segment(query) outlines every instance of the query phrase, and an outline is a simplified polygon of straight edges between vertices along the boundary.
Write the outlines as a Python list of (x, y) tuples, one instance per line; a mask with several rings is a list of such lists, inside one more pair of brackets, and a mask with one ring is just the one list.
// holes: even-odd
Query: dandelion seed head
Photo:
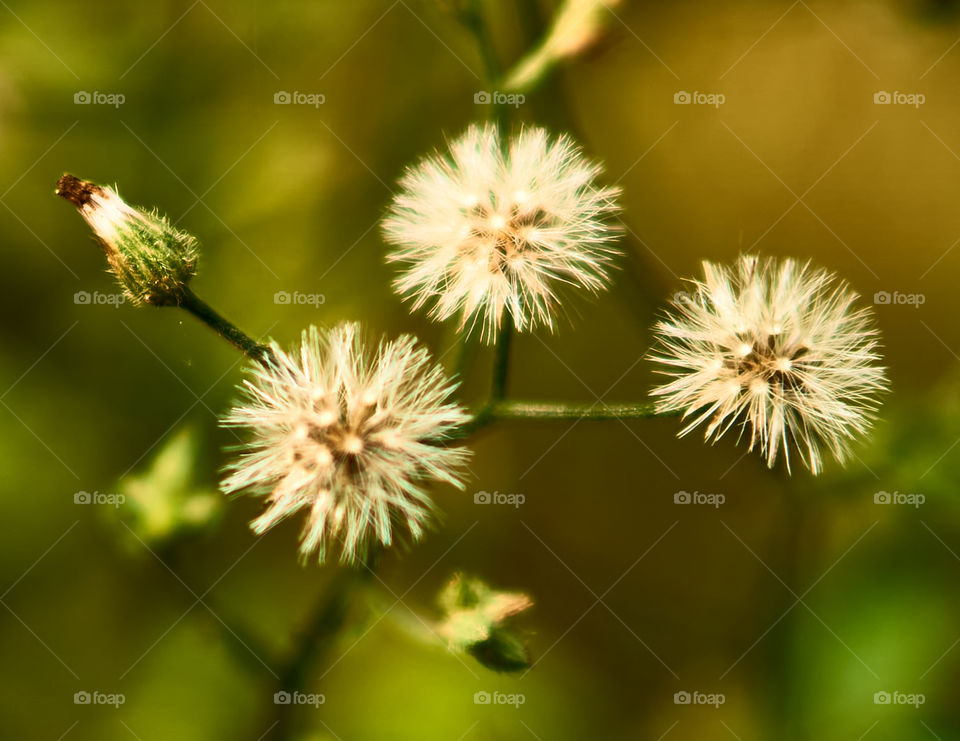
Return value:
[(230, 464), (221, 488), (228, 493), (246, 491), (266, 497), (267, 507), (250, 525), (258, 535), (303, 509), (306, 515), (300, 546), (301, 556), (325, 559), (332, 541), (340, 541), (340, 559), (346, 563), (363, 559), (373, 544), (388, 546), (405, 533), (418, 540), (432, 520), (434, 505), (424, 487), (428, 480), (443, 481), (462, 488), (461, 474), (469, 452), (441, 443), (469, 417), (449, 397), (455, 386), (410, 335), (372, 345), (365, 341), (355, 323), (324, 331), (311, 327), (303, 332), (299, 349), (289, 353), (273, 342), (264, 361), (254, 365), (244, 387), (244, 398), (224, 419), (225, 426), (249, 428), (250, 438), (239, 458)]
[(736, 265), (728, 267), (704, 263), (704, 280), (693, 281), (693, 291), (675, 304), (655, 329), (658, 346), (653, 358), (669, 381), (653, 390), (661, 412), (681, 411), (688, 423), (679, 434), (683, 435), (705, 423), (705, 438), (715, 441), (733, 426), (749, 438), (750, 450), (757, 446), (771, 468), (782, 450), (789, 471), (791, 447), (815, 474), (821, 471), (824, 450), (843, 463), (849, 454), (851, 441), (868, 430), (887, 384), (871, 310), (855, 306), (857, 295), (833, 274), (790, 259), (780, 260), (743, 256)]
[(560, 288), (579, 288), (595, 293), (607, 286), (612, 260), (618, 253), (613, 243), (619, 233), (608, 221), (620, 209), (615, 202), (620, 189), (594, 184), (602, 168), (588, 161), (568, 137), (553, 138), (542, 129), (529, 128), (504, 143), (496, 126), (473, 126), (451, 144), (449, 154), (429, 156), (406, 173), (383, 227), (386, 240), (394, 246), (387, 259), (402, 266), (394, 288), (417, 309), (428, 306), (429, 315), (440, 322), (458, 316), (461, 330), (478, 326), (482, 338), (492, 342), (505, 319), (524, 332), (540, 325), (553, 329), (560, 306)]

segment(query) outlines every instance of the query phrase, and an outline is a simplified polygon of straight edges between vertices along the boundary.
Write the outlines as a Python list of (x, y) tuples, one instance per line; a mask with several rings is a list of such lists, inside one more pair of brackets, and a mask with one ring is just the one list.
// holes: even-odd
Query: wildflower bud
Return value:
[(195, 275), (199, 249), (194, 237), (173, 227), (165, 216), (127, 205), (114, 190), (65, 174), (59, 179), (56, 194), (73, 203), (90, 226), (103, 248), (110, 267), (131, 303), (137, 306), (145, 304), (159, 306), (180, 304), (189, 281)]
[(614, 7), (620, 4), (620, 0), (568, 0), (555, 18), (548, 43), (554, 54), (561, 58), (569, 58), (585, 53), (602, 38), (605, 26), (609, 19)]
[(439, 603), (444, 612), (444, 618), (438, 628), (438, 634), (447, 640), (450, 650), (468, 653), (486, 667), (501, 672), (519, 671), (530, 666), (528, 650), (520, 633), (505, 624), (508, 619), (530, 608), (533, 603), (525, 594), (497, 591), (478, 579), (456, 574), (439, 595)]
[(557, 11), (550, 28), (544, 39), (516, 64), (503, 82), (502, 89), (513, 92), (530, 90), (545, 78), (547, 74), (557, 63), (586, 54), (604, 38), (607, 23), (614, 7), (620, 4), (621, 0), (566, 0)]

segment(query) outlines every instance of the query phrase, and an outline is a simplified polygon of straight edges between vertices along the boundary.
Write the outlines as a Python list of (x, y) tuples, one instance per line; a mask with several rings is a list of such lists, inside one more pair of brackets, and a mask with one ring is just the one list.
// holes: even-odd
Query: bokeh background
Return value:
[[(893, 386), (879, 424), (845, 471), (833, 463), (823, 477), (766, 467), (731, 439), (708, 447), (695, 435), (678, 441), (676, 421), (512, 423), (479, 438), (468, 490), (437, 489), (446, 520), (421, 546), (387, 555), (372, 602), (393, 609), (380, 621), (363, 611), (306, 683), (327, 702), (301, 715), (317, 739), (960, 739), (960, 508), (955, 487), (960, 470), (960, 329), (956, 277), (960, 262), (960, 20), (955, 2), (910, 0), (725, 1), (624, 2), (611, 10), (601, 42), (528, 96), (513, 118), (573, 133), (624, 190), (625, 256), (613, 290), (597, 299), (573, 301), (561, 331), (517, 338), (510, 396), (587, 401), (642, 399), (654, 380), (643, 359), (656, 313), (704, 259), (731, 260), (742, 251), (810, 259), (839, 273), (871, 304), (879, 291), (922, 297), (922, 304), (877, 304)], [(256, 540), (245, 527), (258, 505), (247, 498), (227, 503), (216, 525), (162, 553), (172, 571), (133, 537), (117, 507), (75, 503), (76, 492), (114, 493), (187, 425), (200, 443), (191, 486), (212, 491), (230, 437), (215, 427), (241, 375), (238, 355), (185, 313), (75, 301), (76, 293), (117, 293), (83, 221), (52, 190), (62, 171), (117, 186), (128, 201), (158, 207), (204, 243), (197, 292), (251, 333), (293, 342), (303, 326), (356, 318), (387, 334), (414, 331), (441, 356), (452, 344), (448, 331), (408, 312), (393, 293), (377, 226), (403, 167), (487, 113), (473, 98), (486, 87), (473, 40), (439, 4), (422, 0), (331, 2), (185, 1), (80, 3), (9, 0), (0, 4), (0, 436), (3, 521), (0, 545), (0, 737), (12, 739), (271, 739), (272, 686), (252, 662), (223, 643), (220, 620), (260, 641), (268, 654), (287, 649), (336, 569), (297, 566), (295, 522)], [(536, 665), (522, 677), (501, 675), (410, 639), (411, 611), (436, 618), (435, 594), (456, 569), (531, 595), (537, 604), (523, 619)], [(544, 31), (555, 2), (485, 2), (500, 59), (508, 66)], [(482, 402), (491, 357), (482, 349), (469, 369), (464, 398)], [(524, 494), (520, 508), (474, 504), (480, 490)], [(124, 694), (120, 708), (73, 704), (77, 691)], [(476, 705), (482, 691), (523, 694), (522, 707)], [(676, 692), (722, 693), (721, 707), (676, 704)], [(720, 507), (675, 504), (679, 491), (723, 494)], [(274, 104), (279, 91), (323, 94), (320, 106)], [(680, 91), (723, 94), (721, 106), (674, 104)], [(876, 703), (877, 692), (923, 695), (920, 706)], [(878, 491), (923, 496), (920, 506), (877, 503)], [(275, 303), (280, 291), (324, 296), (319, 305)], [(125, 96), (122, 105), (74, 102), (80, 92)], [(880, 91), (924, 97), (921, 104), (876, 104)]]

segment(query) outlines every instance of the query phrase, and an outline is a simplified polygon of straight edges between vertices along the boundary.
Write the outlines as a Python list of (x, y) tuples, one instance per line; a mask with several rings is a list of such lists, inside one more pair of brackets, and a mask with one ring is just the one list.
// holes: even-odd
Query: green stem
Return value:
[[(484, 67), (486, 84), (490, 87), (488, 95), (495, 96), (502, 76), (502, 70), (484, 13), (484, 4), (479, 0), (472, 0), (461, 15), (461, 21), (474, 37)], [(491, 399), (497, 401), (505, 396), (509, 366), (509, 358), (513, 327), (512, 318), (509, 318), (500, 331), (495, 351), (491, 385)], [(488, 117), (503, 133), (509, 122), (509, 113), (503, 103), (498, 103), (494, 97), (489, 104)], [(464, 371), (469, 352), (468, 339), (465, 335), (459, 351), (457, 363), (458, 372)]]
[(472, 364), (477, 348), (477, 342), (472, 342), (469, 333), (462, 332), (458, 336), (454, 369), (455, 375), (462, 382), (464, 381), (468, 367)]
[(487, 82), (492, 84), (498, 82), (502, 74), (502, 69), (483, 12), (483, 3), (477, 0), (473, 0), (470, 5), (461, 15), (461, 21), (473, 36), (484, 67), (484, 73)]
[(461, 21), (473, 36), (484, 68), (484, 82), (490, 89), (486, 91), (491, 97), (489, 107), (488, 118), (503, 130), (508, 122), (508, 112), (504, 103), (498, 103), (493, 97), (501, 83), (503, 72), (484, 12), (483, 3), (475, 0), (461, 16)]
[[(587, 2), (580, 0), (565, 0), (556, 10), (549, 28), (538, 43), (508, 70), (502, 82), (503, 88), (512, 93), (523, 93), (530, 92), (547, 79), (558, 64), (582, 52), (584, 43), (590, 44), (590, 38), (602, 28), (608, 9), (602, 0)], [(580, 41), (573, 41), (570, 37), (574, 34), (580, 34)]]
[(461, 428), (455, 439), (466, 438), (496, 422), (515, 420), (575, 420), (602, 421), (636, 419), (644, 419), (676, 416), (679, 412), (658, 412), (653, 402), (635, 402), (607, 403), (599, 401), (592, 403), (586, 403), (523, 401), (502, 399), (498, 401), (490, 401), (478, 411), (470, 422)]
[(229, 342), (249, 357), (256, 360), (261, 360), (269, 349), (249, 336), (217, 312), (208, 304), (197, 296), (188, 286), (184, 291), (179, 306), (187, 311), (206, 324), (220, 336)]
[(495, 83), (499, 81), (501, 74), (501, 69), (491, 37), (486, 22), (480, 17), (479, 11), (467, 25), (474, 35), (484, 68), (484, 75), (488, 83)]
[(603, 402), (585, 403), (514, 401), (501, 401), (494, 404), (492, 413), (495, 419), (503, 420), (510, 419), (582, 419), (600, 421), (620, 419), (643, 419), (662, 416), (670, 416), (657, 411), (652, 402), (627, 403), (616, 403), (608, 404)]
[(509, 364), (514, 328), (512, 317), (508, 317), (501, 329), (495, 347), (491, 386), (491, 401), (498, 402), (505, 398), (509, 374)]
[(528, 401), (501, 401), (493, 403), (490, 413), (494, 420), (517, 419), (583, 419), (599, 421), (615, 419), (649, 419), (653, 417), (673, 416), (657, 411), (652, 402), (628, 402), (608, 404), (604, 402), (598, 401), (591, 404), (570, 402)]

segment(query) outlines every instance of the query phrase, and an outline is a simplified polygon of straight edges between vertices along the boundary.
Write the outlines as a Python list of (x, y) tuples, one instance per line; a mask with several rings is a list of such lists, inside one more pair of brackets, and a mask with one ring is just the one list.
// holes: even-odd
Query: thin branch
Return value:
[(208, 304), (197, 296), (188, 286), (184, 291), (182, 299), (179, 306), (193, 315), (212, 329), (220, 336), (229, 342), (250, 358), (257, 360), (262, 360), (268, 351), (267, 347), (257, 342), (217, 312)]
[(509, 374), (510, 356), (514, 327), (512, 318), (508, 318), (508, 321), (504, 322), (500, 331), (495, 348), (491, 386), (491, 401), (500, 402), (505, 396)]
[(583, 419), (600, 421), (622, 419), (644, 419), (663, 416), (670, 416), (657, 411), (653, 402), (621, 403), (608, 404), (603, 402), (585, 403), (514, 401), (501, 401), (493, 405), (493, 420), (526, 419)]
[(599, 401), (591, 403), (577, 403), (553, 401), (526, 401), (502, 399), (498, 401), (490, 401), (477, 412), (469, 423), (461, 428), (455, 437), (451, 438), (451, 443), (466, 438), (496, 422), (516, 420), (536, 421), (569, 420), (605, 421), (635, 419), (645, 419), (677, 416), (679, 412), (658, 412), (653, 402), (630, 402), (608, 403)]

